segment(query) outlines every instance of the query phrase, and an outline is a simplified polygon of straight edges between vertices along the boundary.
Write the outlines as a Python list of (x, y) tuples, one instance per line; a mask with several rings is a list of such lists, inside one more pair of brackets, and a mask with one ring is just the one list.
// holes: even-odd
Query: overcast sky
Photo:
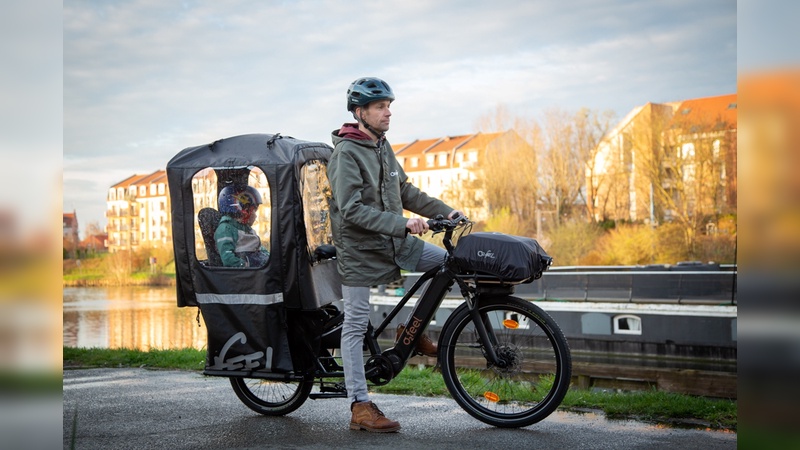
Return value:
[(737, 8), (735, 0), (595, 1), (439, 1), (417, 0), (387, 1), (182, 1), (140, 0), (123, 2), (71, 1), (63, 5), (63, 211), (77, 211), (82, 231), (90, 221), (105, 225), (105, 196), (109, 187), (133, 174), (163, 169), (170, 158), (181, 149), (244, 133), (280, 133), (301, 139), (330, 143), (330, 132), (351, 118), (345, 108), (345, 92), (350, 82), (361, 76), (376, 76), (388, 81), (396, 94), (389, 140), (394, 143), (475, 132), (477, 120), (502, 105), (521, 117), (539, 119), (548, 108), (613, 110), (619, 118), (645, 102), (664, 102), (736, 92)]

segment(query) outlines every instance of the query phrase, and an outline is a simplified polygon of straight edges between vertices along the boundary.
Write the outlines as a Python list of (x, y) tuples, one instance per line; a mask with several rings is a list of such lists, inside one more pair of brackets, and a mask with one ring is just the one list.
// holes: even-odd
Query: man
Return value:
[[(347, 92), (347, 110), (352, 113), (357, 123), (346, 123), (331, 135), (335, 147), (327, 171), (332, 190), (331, 218), (334, 244), (337, 252), (338, 270), (342, 277), (345, 316), (342, 331), (341, 347), (347, 392), (351, 402), (351, 429), (379, 432), (394, 432), (400, 429), (399, 423), (389, 419), (369, 400), (363, 362), (363, 342), (369, 319), (370, 286), (390, 283), (400, 278), (400, 269), (411, 271), (425, 271), (443, 262), (446, 250), (412, 236), (424, 234), (428, 229), (427, 220), (420, 218), (407, 219), (403, 215), (404, 208), (427, 218), (440, 214), (453, 218), (462, 214), (441, 201), (429, 196), (410, 183), (384, 136), (390, 125), (390, 106), (395, 97), (388, 84), (379, 78), (360, 78), (352, 83)], [(430, 356), (436, 356), (436, 346), (425, 336), (416, 350)]]

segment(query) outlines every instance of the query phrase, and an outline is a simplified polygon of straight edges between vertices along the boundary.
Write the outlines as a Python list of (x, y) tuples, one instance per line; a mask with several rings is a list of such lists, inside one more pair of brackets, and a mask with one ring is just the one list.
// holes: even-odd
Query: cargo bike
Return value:
[[(345, 398), (344, 373), (338, 353), (343, 315), (340, 309), (342, 294), (328, 212), (331, 191), (325, 174), (332, 147), (277, 134), (240, 135), (182, 150), (169, 161), (166, 168), (170, 193), (178, 307), (198, 307), (209, 334), (204, 375), (228, 377), (235, 394), (248, 408), (267, 416), (285, 415), (299, 408), (307, 399)], [(438, 217), (428, 221), (433, 233), (440, 233), (448, 255), (439, 267), (422, 274), (380, 323), (370, 323), (365, 342), (365, 372), (371, 385), (385, 385), (398, 375), (414, 355), (416, 345), (449, 292), (456, 292), (464, 301), (445, 319), (438, 336), (438, 365), (449, 393), (468, 414), (485, 423), (500, 427), (524, 427), (543, 420), (558, 407), (570, 386), (571, 358), (567, 340), (553, 319), (534, 303), (513, 296), (515, 285), (539, 279), (552, 260), (534, 239), (497, 233), (471, 232), (472, 224), (466, 217), (450, 220)], [(253, 226), (270, 255), (265, 263), (243, 268), (222, 266), (213, 235), (222, 215), (216, 207), (219, 194), (227, 186), (250, 186), (260, 193), (261, 203)], [(414, 307), (402, 336), (394, 342), (395, 319), (406, 304)]]

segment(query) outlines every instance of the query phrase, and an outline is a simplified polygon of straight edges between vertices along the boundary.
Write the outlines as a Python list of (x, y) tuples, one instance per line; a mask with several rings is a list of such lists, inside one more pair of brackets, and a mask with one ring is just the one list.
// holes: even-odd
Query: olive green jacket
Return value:
[(327, 173), (332, 190), (331, 217), (334, 244), (337, 250), (338, 268), (343, 284), (349, 286), (371, 286), (390, 283), (400, 278), (400, 269), (414, 271), (422, 253), (423, 241), (406, 233), (407, 218), (402, 216), (404, 209), (428, 218), (440, 214), (447, 216), (453, 209), (441, 201), (428, 195), (409, 183), (407, 176), (399, 164), (389, 143), (385, 141), (380, 146), (358, 130), (355, 124), (345, 124), (341, 130), (333, 131), (332, 136), (335, 149), (328, 164)]

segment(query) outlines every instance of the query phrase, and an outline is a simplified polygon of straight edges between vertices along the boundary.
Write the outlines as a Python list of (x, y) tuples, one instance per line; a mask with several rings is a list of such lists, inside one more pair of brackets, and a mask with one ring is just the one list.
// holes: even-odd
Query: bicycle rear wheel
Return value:
[(313, 381), (304, 380), (298, 381), (281, 381), (256, 378), (231, 377), (230, 382), (233, 389), (239, 399), (249, 408), (263, 415), (276, 416), (286, 415), (300, 407), (308, 398), (313, 386)]
[(466, 304), (462, 305), (454, 311), (443, 327), (439, 345), (439, 359), (445, 384), (456, 402), (468, 413), (482, 422), (499, 427), (524, 427), (540, 421), (552, 413), (562, 401), (569, 387), (571, 376), (571, 358), (567, 341), (554, 320), (540, 308), (532, 303), (515, 297), (479, 298), (479, 312), (490, 333), (497, 337), (494, 350), (505, 363), (502, 368), (487, 361), (484, 345), (479, 337)]

